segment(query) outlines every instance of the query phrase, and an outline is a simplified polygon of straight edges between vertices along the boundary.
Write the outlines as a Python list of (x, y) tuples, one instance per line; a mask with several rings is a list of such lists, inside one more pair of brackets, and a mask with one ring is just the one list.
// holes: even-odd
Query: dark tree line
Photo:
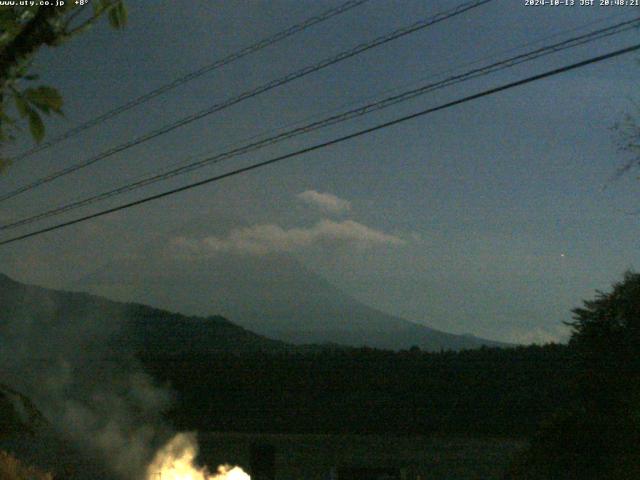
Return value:
[(570, 377), (571, 354), (567, 346), (549, 345), (506, 349), (484, 349), (460, 352), (428, 353), (417, 351), (394, 352), (369, 349), (343, 349), (321, 350), (314, 353), (249, 354), (239, 355), (219, 353), (194, 356), (168, 356), (153, 354), (142, 356), (146, 367), (154, 376), (170, 383), (177, 390), (179, 400), (171, 414), (178, 427), (184, 429), (261, 432), (366, 433), (418, 434), (437, 433), (486, 434), (519, 436), (531, 434), (555, 408), (557, 402), (568, 400), (567, 384)]
[(615, 284), (609, 293), (599, 292), (594, 300), (585, 301), (583, 307), (574, 310), (573, 332), (569, 347), (574, 354), (575, 364), (568, 386), (570, 390), (569, 402), (558, 406), (552, 416), (547, 419), (534, 438), (530, 449), (517, 464), (508, 478), (512, 479), (611, 480), (640, 478), (640, 360), (640, 274), (627, 273), (622, 281)]
[(640, 278), (640, 274), (629, 273), (607, 293), (599, 292), (596, 297), (573, 311), (572, 334), (569, 344), (496, 349), (490, 348), (458, 352), (426, 353), (415, 349), (399, 352), (370, 349), (311, 349), (301, 352), (227, 354), (221, 351), (194, 355), (164, 355), (156, 350), (141, 353), (142, 360), (153, 375), (171, 384), (178, 392), (178, 401), (169, 415), (179, 428), (200, 430), (304, 433), (471, 434), (529, 437), (532, 442), (505, 477), (512, 480), (640, 479)]

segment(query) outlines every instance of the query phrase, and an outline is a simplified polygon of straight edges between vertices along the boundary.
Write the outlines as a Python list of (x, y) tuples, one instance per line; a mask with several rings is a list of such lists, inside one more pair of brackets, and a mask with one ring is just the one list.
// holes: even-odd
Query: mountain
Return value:
[[(186, 357), (190, 361), (180, 377), (185, 391), (199, 384), (192, 374), (194, 364), (204, 368), (225, 368), (211, 359), (223, 355), (230, 360), (252, 356), (234, 354), (289, 351), (295, 347), (254, 334), (218, 316), (200, 317), (181, 315), (138, 304), (117, 302), (90, 294), (55, 290), (23, 284), (0, 274), (0, 433), (18, 433), (34, 423), (24, 421), (36, 415), (27, 410), (24, 398), (28, 398), (46, 419), (47, 426), (35, 429), (34, 436), (10, 435), (0, 439), (0, 448), (13, 452), (28, 463), (59, 473), (60, 477), (78, 480), (93, 478), (142, 478), (135, 473), (144, 468), (155, 447), (151, 437), (162, 434), (164, 421), (162, 417), (169, 405), (172, 394), (156, 384), (145, 368), (144, 359), (161, 358), (160, 367), (152, 372), (158, 375)], [(131, 475), (121, 473), (120, 468), (131, 471)], [(129, 451), (138, 452), (135, 457), (129, 456)], [(70, 466), (76, 473), (65, 473)]]
[(467, 335), (450, 334), (391, 315), (365, 305), (346, 294), (290, 256), (273, 254), (252, 256), (228, 254), (199, 259), (186, 259), (155, 252), (146, 256), (131, 258), (121, 263), (112, 263), (83, 278), (74, 288), (81, 289), (122, 301), (134, 301), (193, 315), (207, 315), (215, 312), (252, 331), (268, 337), (296, 344), (316, 344), (331, 343), (349, 346), (366, 346), (387, 349), (406, 349), (417, 346), (426, 351), (455, 350), (502, 345), (495, 342)]
[[(220, 316), (197, 317), (173, 313), (139, 304), (118, 302), (85, 293), (55, 290), (19, 283), (0, 273), (0, 338), (5, 346), (18, 343), (22, 336), (30, 338), (32, 352), (37, 350), (45, 357), (57, 354), (51, 351), (51, 335), (58, 337), (69, 336), (68, 328), (74, 328), (74, 339), (84, 338), (83, 349), (90, 349), (93, 343), (99, 342), (103, 351), (106, 338), (112, 352), (138, 352), (150, 354), (176, 355), (213, 353), (219, 351), (232, 352), (281, 351), (289, 348), (286, 344), (252, 333)], [(33, 335), (39, 329), (47, 334)], [(21, 335), (28, 329), (28, 335)]]

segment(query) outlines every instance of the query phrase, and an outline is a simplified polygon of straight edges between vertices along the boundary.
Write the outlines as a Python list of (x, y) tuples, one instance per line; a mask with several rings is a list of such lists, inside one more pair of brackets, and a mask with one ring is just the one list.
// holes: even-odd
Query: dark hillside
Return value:
[[(49, 331), (64, 330), (67, 325), (78, 324), (73, 320), (86, 318), (87, 329), (96, 328), (102, 332), (107, 332), (114, 352), (137, 351), (149, 354), (198, 354), (222, 351), (244, 352), (269, 351), (281, 351), (290, 348), (282, 342), (271, 340), (240, 327), (219, 316), (199, 317), (182, 315), (138, 304), (111, 301), (97, 296), (84, 293), (59, 291), (18, 283), (0, 274), (0, 339), (4, 336), (10, 338), (13, 334), (12, 330), (21, 324), (31, 327), (38, 324), (46, 325)], [(46, 339), (33, 338), (34, 342), (46, 343)], [(89, 332), (77, 332), (81, 335)]]
[(147, 356), (142, 361), (153, 375), (169, 382), (177, 390), (179, 399), (171, 415), (180, 428), (217, 431), (312, 433), (383, 433), (406, 434), (444, 433), (518, 436), (531, 434), (545, 417), (568, 398), (566, 387), (569, 375), (570, 353), (566, 346), (551, 346), (508, 349), (492, 349), (434, 354), (415, 351), (394, 352), (369, 349), (340, 350), (303, 354), (259, 355)]
[[(104, 352), (102, 357), (92, 357), (93, 366), (84, 368), (88, 383), (100, 382), (99, 370), (108, 374), (107, 362), (117, 363), (135, 354), (150, 374), (175, 390), (177, 400), (170, 415), (178, 428), (192, 430), (309, 433), (441, 433), (523, 435), (534, 431), (542, 419), (565, 400), (572, 355), (568, 347), (556, 345), (508, 349), (486, 348), (456, 352), (428, 353), (417, 348), (398, 352), (365, 348), (345, 348), (337, 346), (293, 346), (252, 333), (218, 316), (206, 317), (185, 316), (137, 304), (115, 302), (89, 294), (57, 291), (22, 284), (0, 276), (0, 338), (6, 345), (16, 345), (21, 328), (29, 328), (30, 356), (36, 351), (39, 357), (26, 359), (29, 365), (45, 362), (57, 354), (47, 337), (74, 328), (72, 348)], [(0, 377), (0, 381), (18, 387), (16, 383)], [(48, 333), (41, 338), (35, 333), (40, 329)]]
[(497, 347), (506, 345), (468, 335), (451, 334), (386, 313), (359, 302), (290, 256), (277, 254), (255, 257), (228, 254), (184, 265), (170, 256), (147, 253), (150, 257), (131, 263), (117, 263), (106, 266), (82, 279), (76, 287), (116, 300), (131, 300), (169, 310), (198, 315), (208, 315), (213, 311), (254, 332), (295, 345), (335, 343), (353, 347), (367, 346), (382, 349), (399, 350), (415, 346), (431, 351), (468, 349), (483, 346)]

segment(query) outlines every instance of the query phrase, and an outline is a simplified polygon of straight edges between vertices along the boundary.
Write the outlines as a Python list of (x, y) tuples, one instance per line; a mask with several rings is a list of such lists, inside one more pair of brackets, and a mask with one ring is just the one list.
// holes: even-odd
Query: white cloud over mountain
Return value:
[(330, 193), (321, 193), (314, 190), (307, 190), (297, 195), (297, 197), (306, 203), (317, 208), (326, 213), (339, 214), (347, 212), (351, 209), (351, 203), (347, 200), (342, 199)]
[(404, 240), (397, 236), (388, 234), (351, 220), (347, 220), (339, 222), (325, 219), (308, 228), (295, 228), (285, 229), (277, 225), (271, 224), (256, 225), (232, 230), (224, 237), (210, 236), (198, 239), (191, 239), (184, 237), (178, 237), (173, 240), (173, 247), (179, 249), (179, 253), (208, 256), (226, 252), (240, 254), (263, 255), (271, 253), (280, 253), (291, 252), (318, 245), (331, 246), (347, 245), (362, 246), (388, 245), (395, 246), (405, 244)]

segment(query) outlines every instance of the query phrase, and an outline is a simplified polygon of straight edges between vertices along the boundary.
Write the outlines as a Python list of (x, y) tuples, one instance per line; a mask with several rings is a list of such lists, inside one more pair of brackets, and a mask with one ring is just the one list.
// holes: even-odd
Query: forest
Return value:
[(487, 348), (457, 352), (428, 353), (415, 349), (398, 352), (370, 349), (325, 348), (314, 352), (286, 353), (173, 355), (140, 354), (146, 369), (155, 377), (170, 384), (178, 393), (178, 401), (169, 415), (179, 428), (218, 431), (305, 433), (383, 433), (406, 434), (451, 433), (517, 436), (532, 434), (543, 418), (549, 415), (558, 403), (569, 401), (568, 384), (572, 374), (572, 351), (564, 344), (503, 349)]

